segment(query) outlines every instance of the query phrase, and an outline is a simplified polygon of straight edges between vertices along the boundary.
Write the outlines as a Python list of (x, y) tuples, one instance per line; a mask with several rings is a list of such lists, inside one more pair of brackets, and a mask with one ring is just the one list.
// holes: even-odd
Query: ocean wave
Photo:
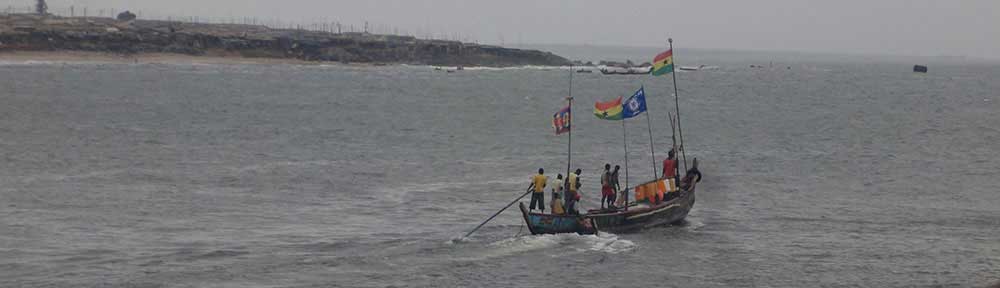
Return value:
[(319, 160), (311, 160), (309, 161), (283, 161), (269, 162), (258, 164), (234, 167), (230, 167), (231, 170), (234, 170), (240, 173), (254, 172), (259, 173), (268, 172), (277, 169), (284, 169), (290, 167), (310, 167), (314, 166), (325, 167), (334, 167), (343, 161)]
[(58, 182), (70, 180), (79, 181), (77, 180), (96, 178), (108, 178), (127, 173), (129, 172), (129, 170), (121, 169), (113, 169), (109, 170), (102, 170), (76, 174), (58, 174), (46, 172), (34, 175), (28, 175), (16, 179), (25, 184), (44, 181)]
[(109, 62), (93, 61), (69, 61), (47, 60), (4, 60), (0, 62), (0, 66), (12, 66), (10, 67), (22, 66), (83, 66), (106, 65), (113, 64)]

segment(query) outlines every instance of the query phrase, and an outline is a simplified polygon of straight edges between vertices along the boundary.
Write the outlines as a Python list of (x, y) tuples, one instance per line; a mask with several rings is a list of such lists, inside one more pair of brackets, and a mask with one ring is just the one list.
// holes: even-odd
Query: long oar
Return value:
[(466, 234), (463, 238), (468, 238), (468, 237), (479, 229), (484, 225), (493, 219), (508, 208), (529, 194), (533, 192), (530, 188), (528, 191), (501, 209), (486, 220), (480, 224), (472, 230)]

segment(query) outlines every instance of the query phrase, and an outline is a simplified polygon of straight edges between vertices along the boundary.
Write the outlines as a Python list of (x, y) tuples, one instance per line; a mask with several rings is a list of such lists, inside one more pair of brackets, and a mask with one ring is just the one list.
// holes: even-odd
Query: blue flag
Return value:
[(552, 124), (555, 129), (556, 136), (563, 133), (569, 132), (571, 128), (571, 114), (570, 107), (568, 106), (553, 115), (553, 119)]
[(644, 91), (644, 87), (641, 87), (638, 91), (626, 101), (623, 104), (623, 118), (628, 119), (639, 115), (647, 110)]

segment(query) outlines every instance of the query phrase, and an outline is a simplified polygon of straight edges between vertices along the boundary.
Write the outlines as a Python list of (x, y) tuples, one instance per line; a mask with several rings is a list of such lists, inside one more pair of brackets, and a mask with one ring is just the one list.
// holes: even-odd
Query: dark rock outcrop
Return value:
[(263, 26), (227, 24), (199, 24), (145, 20), (122, 22), (109, 18), (77, 18), (15, 14), (0, 17), (0, 50), (24, 50), (47, 51), (70, 50), (95, 51), (126, 54), (145, 53), (175, 53), (191, 55), (219, 54), (226, 55), (235, 54), (246, 57), (289, 58), (311, 61), (327, 61), (377, 63), (396, 63), (464, 66), (568, 65), (570, 61), (554, 54), (535, 50), (525, 50), (441, 40), (423, 40), (408, 36), (382, 35), (363, 33), (331, 33), (314, 31), (273, 29)]
[(131, 12), (126, 10), (127, 11), (122, 12), (117, 15), (117, 20), (122, 21), (131, 21), (136, 19), (137, 18), (136, 14), (132, 13)]

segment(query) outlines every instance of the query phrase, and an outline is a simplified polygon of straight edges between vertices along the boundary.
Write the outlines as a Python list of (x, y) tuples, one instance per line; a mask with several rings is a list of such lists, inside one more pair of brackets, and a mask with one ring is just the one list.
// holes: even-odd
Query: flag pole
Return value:
[[(674, 88), (675, 92), (675, 104), (677, 119), (677, 126), (678, 134), (680, 138), (680, 149), (679, 149), (682, 154), (684, 165), (685, 172), (687, 170), (687, 166), (686, 155), (684, 144), (683, 137), (680, 120), (679, 98), (676, 77), (676, 61), (671, 60), (673, 61), (671, 67), (672, 71), (671, 72), (673, 79)], [(669, 47), (671, 52), (673, 49), (672, 42), (673, 42), (672, 38), (668, 38)]]
[(569, 125), (568, 138), (567, 161), (567, 169), (566, 176), (564, 182), (564, 191), (562, 196), (564, 200), (567, 200), (566, 194), (569, 190), (569, 176), (571, 169), (571, 153), (572, 133), (574, 129), (573, 122), (572, 103), (573, 103), (572, 90), (573, 67), (574, 66), (570, 65), (569, 74), (570, 74), (569, 81), (569, 96), (566, 98), (568, 102), (569, 112)]
[[(676, 156), (677, 143), (675, 117), (672, 115), (673, 114), (668, 112), (668, 114), (672, 131), (672, 149), (675, 153), (675, 158)], [(679, 171), (680, 167), (678, 164), (677, 166), (675, 161), (675, 170), (674, 168), (675, 175), (679, 175)], [(665, 170), (664, 173), (666, 172)]]
[(626, 183), (625, 188), (625, 192), (623, 198), (624, 208), (627, 212), (628, 206), (628, 193), (629, 181), (628, 162), (628, 158), (627, 141), (625, 119), (622, 119), (623, 142), (625, 154), (624, 160), (625, 170), (625, 181)]

